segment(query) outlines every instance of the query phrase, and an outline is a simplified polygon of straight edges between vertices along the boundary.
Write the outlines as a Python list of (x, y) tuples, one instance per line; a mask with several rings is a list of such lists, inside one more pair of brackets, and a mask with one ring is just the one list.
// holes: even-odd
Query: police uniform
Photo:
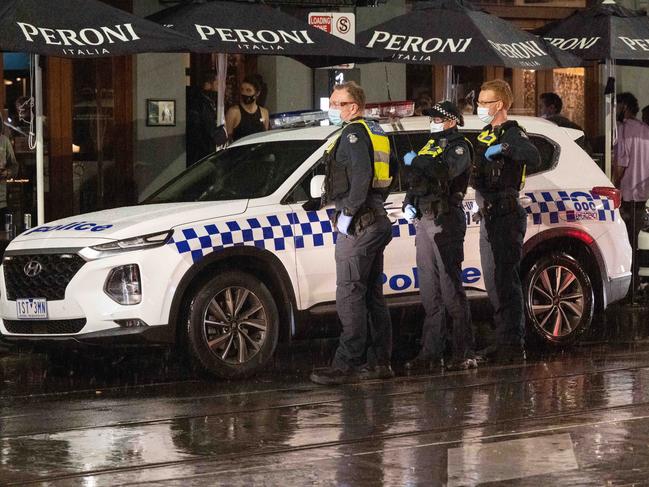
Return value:
[[(538, 150), (530, 141), (523, 128), (514, 121), (508, 121), (496, 127), (486, 126), (477, 138), (476, 150), (477, 155), (473, 173), (473, 185), (476, 190), (476, 197), (482, 217), (480, 231), (480, 242), (481, 262), (486, 289), (495, 311), (496, 333), (496, 347), (484, 352), (488, 354), (497, 353), (503, 359), (523, 358), (525, 325), (524, 304), (520, 272), (523, 244), (527, 223), (527, 215), (519, 200), (519, 192), (524, 186), (526, 172), (540, 166), (540, 156)], [(502, 144), (501, 153), (490, 160), (486, 158), (485, 151), (497, 144)]]
[[(330, 370), (351, 374), (376, 370), (389, 375), (393, 374), (390, 366), (392, 342), (391, 318), (382, 292), (383, 254), (385, 248), (392, 238), (391, 223), (383, 206), (392, 180), (390, 173), (390, 142), (378, 123), (357, 118), (344, 125), (341, 135), (326, 152), (327, 176), (324, 190), (328, 200), (335, 203), (336, 215), (344, 214), (353, 218), (347, 235), (337, 232), (335, 248), (336, 278), (336, 307), (342, 326), (341, 336)], [(319, 381), (315, 373), (310, 377), (317, 383), (336, 383)]]
[[(407, 369), (426, 367), (441, 361), (444, 350), (446, 329), (445, 318), (447, 310), (452, 320), (452, 360), (446, 365), (450, 369), (474, 368), (477, 364), (473, 358), (473, 334), (469, 306), (461, 278), (466, 221), (462, 203), (470, 179), (473, 149), (468, 140), (454, 127), (440, 132), (432, 133), (429, 141), (412, 161), (404, 207), (411, 205), (415, 207), (419, 218), (415, 242), (420, 293), (425, 312), (420, 352), (416, 358), (405, 364)], [(459, 125), (463, 125), (462, 115), (453, 103), (447, 101), (438, 103), (422, 113), (426, 115), (455, 120)]]

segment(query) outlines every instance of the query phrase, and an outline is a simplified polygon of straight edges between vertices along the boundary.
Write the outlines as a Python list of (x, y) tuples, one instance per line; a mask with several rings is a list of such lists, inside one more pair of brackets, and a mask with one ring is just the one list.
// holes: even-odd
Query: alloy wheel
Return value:
[(578, 325), (584, 312), (584, 291), (576, 275), (567, 267), (560, 265), (553, 265), (545, 268), (537, 274), (529, 289), (529, 301), (533, 318), (536, 322), (538, 328), (548, 335), (555, 337), (562, 337), (570, 334)]
[(267, 337), (268, 319), (265, 309), (258, 296), (248, 289), (241, 287), (226, 287), (212, 298), (209, 302), (203, 316), (203, 336), (211, 353), (221, 360), (232, 365), (238, 365), (246, 363), (258, 354)]

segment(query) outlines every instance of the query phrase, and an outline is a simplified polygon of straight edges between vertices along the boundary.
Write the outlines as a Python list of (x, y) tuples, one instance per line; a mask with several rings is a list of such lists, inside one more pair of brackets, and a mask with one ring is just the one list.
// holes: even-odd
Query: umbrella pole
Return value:
[(43, 97), (42, 74), (40, 63), (40, 57), (38, 54), (34, 56), (35, 70), (35, 92), (34, 96), (35, 100), (35, 110), (36, 124), (35, 128), (36, 136), (36, 185), (37, 207), (37, 223), (40, 227), (44, 222), (44, 151), (43, 128)]
[[(613, 118), (615, 115), (612, 110), (613, 98), (613, 93), (605, 93), (605, 152), (604, 156), (605, 160), (605, 174), (610, 180), (612, 177), (612, 131), (614, 122)], [(607, 81), (613, 76), (611, 59), (607, 59), (605, 66), (605, 77)]]
[(453, 65), (445, 65), (444, 68), (444, 100), (449, 100), (454, 102), (457, 101), (452, 98), (453, 78)]

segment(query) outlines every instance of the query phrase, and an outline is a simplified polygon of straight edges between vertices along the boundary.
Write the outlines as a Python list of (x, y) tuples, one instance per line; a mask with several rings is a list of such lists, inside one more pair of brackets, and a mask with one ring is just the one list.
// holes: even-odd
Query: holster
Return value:
[(492, 201), (486, 201), (484, 206), (481, 211), (484, 216), (488, 218), (496, 217), (509, 214), (515, 211), (519, 204), (517, 196), (512, 195), (507, 195)]
[[(349, 235), (353, 236), (358, 235), (376, 222), (376, 212), (374, 209), (365, 207), (357, 211), (353, 218), (349, 228)], [(337, 211), (332, 216), (332, 222), (333, 228), (337, 228), (337, 222), (341, 212)]]

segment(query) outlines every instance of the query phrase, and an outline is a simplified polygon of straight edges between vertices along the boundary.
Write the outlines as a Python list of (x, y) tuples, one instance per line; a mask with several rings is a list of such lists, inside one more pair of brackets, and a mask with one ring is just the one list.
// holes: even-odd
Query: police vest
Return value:
[(477, 157), (474, 164), (472, 179), (472, 184), (475, 189), (484, 192), (518, 191), (522, 190), (525, 184), (526, 172), (526, 164), (508, 157), (499, 156), (492, 161), (487, 160), (484, 153), (491, 146), (499, 142), (504, 134), (511, 129), (525, 130), (515, 121), (508, 121), (494, 129), (490, 126), (481, 132), (477, 138)]
[[(393, 177), (390, 164), (390, 143), (388, 138), (383, 130), (377, 122), (360, 119), (349, 122), (361, 124), (365, 129), (370, 139), (372, 146), (373, 174), (372, 189), (387, 190), (393, 181)], [(327, 178), (325, 191), (329, 200), (337, 199), (346, 194), (349, 189), (349, 179), (347, 176), (345, 168), (335, 162), (334, 157), (342, 134), (342, 130), (328, 147), (325, 152), (325, 163), (327, 166)]]
[[(427, 199), (438, 199), (447, 198), (452, 195), (461, 194), (462, 196), (459, 200), (461, 201), (466, 192), (470, 178), (471, 166), (466, 171), (444, 184), (442, 184), (438, 181), (427, 181), (419, 188), (426, 188), (423, 192), (414, 188), (411, 181), (411, 189), (414, 189), (413, 194), (420, 197), (420, 201)], [(469, 140), (456, 131), (449, 134), (446, 138), (447, 143), (443, 147), (439, 145), (440, 139), (431, 138), (423, 148), (418, 153), (418, 155), (444, 159), (450, 149), (458, 147), (457, 142), (463, 140), (469, 149), (469, 156), (471, 161), (473, 161), (473, 147)], [(415, 178), (424, 179), (424, 175), (415, 175)]]

